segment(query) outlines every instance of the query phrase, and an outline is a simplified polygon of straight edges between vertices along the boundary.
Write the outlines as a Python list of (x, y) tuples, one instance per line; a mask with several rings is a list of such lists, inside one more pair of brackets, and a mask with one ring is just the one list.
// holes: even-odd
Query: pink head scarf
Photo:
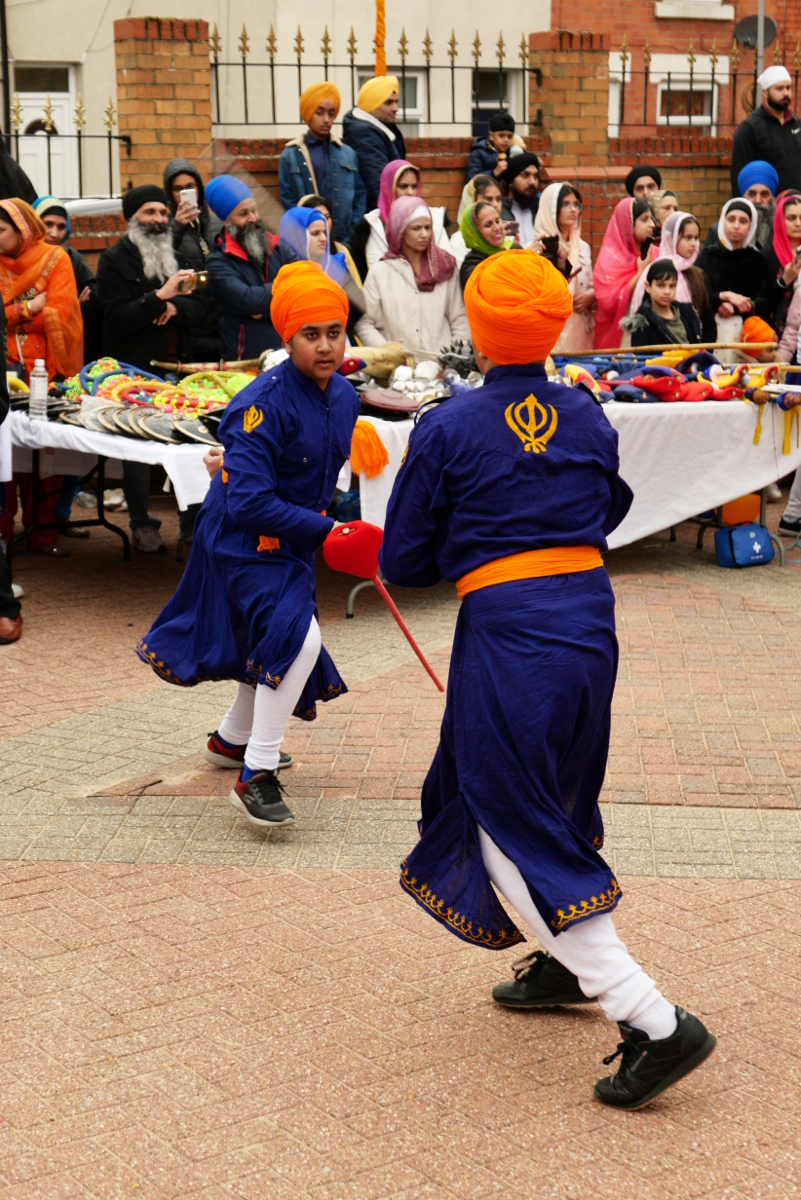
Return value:
[(410, 170), (416, 174), (417, 180), (417, 195), (420, 195), (421, 186), (419, 169), (409, 162), (402, 159), (396, 159), (387, 163), (381, 173), (379, 195), (377, 205), (381, 219), (386, 227), (391, 207), (395, 199), (394, 188), (396, 179), (400, 173)]
[[(680, 211), (676, 211), (667, 218), (662, 230), (662, 235), (658, 259), (671, 259), (678, 273), (676, 300), (680, 302), (692, 302), (692, 296), (684, 272), (693, 265), (698, 257), (698, 249), (689, 258), (680, 257), (677, 249), (681, 234), (681, 227), (684, 222), (694, 222), (700, 230), (700, 224), (692, 214)], [(645, 293), (645, 281), (647, 272), (643, 272), (635, 287), (630, 308), (632, 314), (636, 312), (642, 303)]]
[[(389, 248), (382, 258), (388, 260), (404, 257), (402, 249), (403, 234), (408, 225), (417, 217), (426, 216), (431, 220), (431, 214), (427, 204), (418, 197), (402, 196), (393, 202), (386, 225), (387, 240)], [(432, 239), (429, 244), (426, 254), (421, 261), (420, 274), (415, 275), (419, 291), (432, 291), (437, 284), (449, 280), (453, 274), (456, 267), (456, 260), (452, 255), (441, 249), (433, 242), (433, 221), (432, 223)]]
[(777, 201), (773, 222), (773, 249), (779, 264), (783, 268), (789, 265), (793, 259), (794, 252), (787, 236), (784, 211), (787, 204), (801, 202), (801, 196), (795, 193), (791, 193), (783, 196)]
[[(631, 197), (626, 197), (618, 202), (606, 231), (593, 274), (593, 281), (597, 304), (595, 332), (595, 349), (618, 349), (623, 337), (619, 322), (628, 314), (631, 297), (630, 283), (638, 268), (639, 256), (634, 236), (632, 212), (635, 202)], [(651, 247), (651, 257), (656, 258), (656, 247)]]

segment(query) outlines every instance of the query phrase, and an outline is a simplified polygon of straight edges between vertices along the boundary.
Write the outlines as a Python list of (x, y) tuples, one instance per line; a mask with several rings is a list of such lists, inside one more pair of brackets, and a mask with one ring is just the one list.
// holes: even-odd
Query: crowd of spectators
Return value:
[[(61, 199), (40, 196), (9, 153), (0, 153), (0, 287), (3, 293), (8, 367), (27, 377), (36, 359), (44, 359), (50, 380), (71, 375), (85, 362), (105, 354), (149, 372), (158, 364), (252, 360), (281, 343), (270, 319), (271, 288), (281, 266), (300, 258), (315, 262), (345, 289), (349, 304), (348, 336), (357, 344), (398, 343), (408, 351), (435, 352), (469, 334), (462, 293), (471, 273), (488, 256), (520, 249), (547, 256), (568, 280), (574, 308), (554, 351), (559, 354), (655, 344), (737, 341), (749, 316), (778, 343), (780, 360), (797, 362), (801, 304), (798, 282), (801, 265), (801, 122), (790, 110), (792, 82), (786, 69), (774, 65), (761, 75), (762, 103), (736, 130), (732, 159), (732, 196), (707, 232), (654, 165), (637, 163), (626, 178), (626, 195), (613, 210), (596, 262), (581, 232), (582, 197), (576, 184), (542, 181), (539, 157), (526, 148), (508, 111), (491, 116), (486, 137), (475, 139), (457, 214), (426, 204), (420, 168), (408, 159), (398, 119), (399, 83), (392, 75), (368, 79), (335, 135), (342, 98), (329, 80), (313, 84), (299, 97), (303, 131), (285, 144), (278, 166), (279, 196), (285, 212), (276, 233), (266, 227), (253, 192), (241, 178), (223, 174), (205, 184), (196, 163), (175, 158), (164, 167), (163, 184), (138, 186), (122, 196), (127, 233), (100, 256), (96, 277), (69, 242), (71, 220)], [(163, 551), (158, 519), (149, 514), (150, 469), (142, 464), (126, 463), (123, 481), (134, 545), (143, 552)], [(31, 476), (20, 476), (0, 494), (0, 539), (10, 539), (18, 504), (30, 514)], [(66, 477), (45, 502), (44, 520), (66, 521), (77, 481)], [(0, 561), (0, 643), (16, 619)], [(65, 554), (53, 532), (31, 534), (30, 546), (53, 557)], [(182, 533), (191, 533), (194, 511), (181, 513)], [(208, 276), (208, 288), (191, 287), (199, 272)]]

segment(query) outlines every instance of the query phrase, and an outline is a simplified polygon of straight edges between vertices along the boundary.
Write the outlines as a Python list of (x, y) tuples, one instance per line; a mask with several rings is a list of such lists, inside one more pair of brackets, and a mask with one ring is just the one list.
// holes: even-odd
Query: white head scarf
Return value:
[[(658, 259), (670, 259), (677, 268), (678, 276), (676, 298), (678, 302), (692, 302), (692, 295), (683, 273), (694, 264), (699, 253), (698, 249), (688, 259), (680, 256), (677, 249), (681, 224), (686, 220), (695, 222), (700, 228), (700, 224), (692, 214), (677, 210), (669, 215), (663, 226)], [(642, 303), (645, 293), (645, 281), (647, 272), (643, 271), (635, 287), (630, 308), (631, 314), (636, 313)]]
[(750, 200), (743, 198), (732, 198), (723, 205), (718, 223), (718, 237), (721, 244), (728, 250), (733, 250), (732, 246), (725, 237), (724, 228), (725, 217), (730, 207), (735, 204), (748, 206), (751, 216), (751, 222), (749, 231), (743, 243), (742, 248), (752, 247), (757, 233), (758, 218), (755, 206)]

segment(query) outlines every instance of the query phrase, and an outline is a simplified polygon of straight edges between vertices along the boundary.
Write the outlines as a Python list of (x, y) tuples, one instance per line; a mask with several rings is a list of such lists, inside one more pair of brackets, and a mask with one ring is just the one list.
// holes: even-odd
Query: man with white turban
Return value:
[(792, 110), (793, 88), (791, 76), (784, 66), (775, 65), (765, 69), (756, 82), (762, 93), (762, 102), (738, 127), (733, 138), (731, 169), (732, 195), (738, 196), (738, 177), (743, 168), (753, 160), (762, 160), (771, 164), (779, 174), (776, 195), (787, 189), (801, 190), (801, 121)]

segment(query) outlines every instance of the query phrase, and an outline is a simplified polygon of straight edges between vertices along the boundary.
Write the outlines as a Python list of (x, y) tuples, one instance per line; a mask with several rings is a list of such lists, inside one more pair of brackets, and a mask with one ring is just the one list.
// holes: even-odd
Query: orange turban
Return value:
[(745, 320), (742, 328), (741, 339), (743, 343), (776, 343), (778, 339), (772, 327), (762, 319), (754, 315)]
[(474, 344), (479, 351), (500, 365), (521, 364), (543, 361), (556, 343), (566, 321), (572, 312), (572, 299), (563, 275), (545, 258), (526, 250), (510, 251), (492, 256), (479, 263), (469, 278), (463, 295)]
[(273, 284), (270, 315), (273, 326), (285, 343), (305, 324), (317, 324), (339, 321), (345, 326), (349, 316), (349, 305), (344, 290), (326, 274), (318, 264), (306, 261), (285, 264), (279, 271)]
[(336, 85), (327, 80), (309, 85), (301, 94), (299, 100), (300, 114), (303, 121), (308, 123), (321, 103), (326, 99), (330, 99), (335, 108), (335, 116), (339, 112), (341, 105), (341, 98), (340, 93)]
[(394, 92), (399, 94), (400, 90), (397, 77), (384, 75), (368, 79), (362, 84), (357, 96), (357, 106), (364, 111), (370, 113), (386, 102)]

